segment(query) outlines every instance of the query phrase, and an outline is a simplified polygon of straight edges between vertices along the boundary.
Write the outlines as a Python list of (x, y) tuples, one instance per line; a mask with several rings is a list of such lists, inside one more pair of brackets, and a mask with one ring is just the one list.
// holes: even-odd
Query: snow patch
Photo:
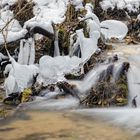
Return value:
[(128, 31), (128, 28), (127, 27), (123, 22), (115, 20), (108, 20), (101, 22), (101, 33), (104, 35), (105, 39), (118, 38), (116, 39), (122, 40), (126, 35)]
[(48, 56), (45, 56), (41, 57), (41, 58), (39, 62), (39, 68), (40, 72), (38, 78), (37, 76), (37, 80), (39, 83), (43, 83), (42, 82), (47, 85), (47, 84), (51, 84), (62, 80), (65, 80), (64, 75), (65, 73), (69, 73), (77, 69), (79, 64), (81, 63), (81, 59), (77, 57), (71, 57), (71, 58), (68, 56), (57, 56), (53, 58), (54, 57)]
[[(10, 57), (10, 60), (12, 64), (12, 68), (13, 69), (9, 68), (6, 69), (10, 70), (9, 76), (8, 77), (5, 81), (5, 86), (7, 95), (16, 91), (16, 92), (20, 92), (24, 90), (24, 88), (26, 88), (30, 86), (31, 86), (33, 77), (34, 76), (38, 73), (39, 70), (37, 66), (33, 65), (22, 65), (18, 63), (13, 59), (15, 58)], [(16, 88), (15, 86), (16, 84)]]
[(139, 9), (140, 4), (140, 0), (124, 0), (126, 1), (122, 0), (102, 0), (104, 1), (100, 2), (101, 6), (103, 9), (103, 10), (107, 10), (109, 8), (115, 9), (113, 8), (117, 7), (119, 9), (123, 9), (127, 8), (130, 12), (137, 12)]

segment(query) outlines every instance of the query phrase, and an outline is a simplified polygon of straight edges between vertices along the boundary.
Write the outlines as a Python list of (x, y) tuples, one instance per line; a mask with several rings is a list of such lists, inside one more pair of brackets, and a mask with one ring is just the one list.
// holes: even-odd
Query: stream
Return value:
[[(114, 44), (114, 49), (108, 52), (109, 57), (117, 53), (119, 60), (116, 65), (116, 70), (120, 63), (126, 61), (130, 63), (130, 68), (127, 75), (128, 80), (129, 92), (129, 101), (128, 106), (124, 107), (95, 109), (85, 109), (79, 108), (79, 101), (72, 97), (63, 98), (58, 100), (50, 98), (59, 93), (56, 92), (50, 93), (43, 97), (36, 97), (36, 101), (21, 104), (13, 111), (11, 111), (11, 115), (7, 118), (2, 120), (0, 127), (0, 140), (15, 140), (17, 135), (19, 136), (19, 139), (32, 139), (36, 138), (41, 139), (55, 139), (60, 140), (66, 139), (75, 140), (79, 139), (94, 140), (109, 140), (111, 137), (111, 140), (121, 140), (119, 139), (128, 140), (136, 140), (140, 139), (140, 117), (139, 119), (140, 109), (139, 107), (140, 103), (140, 97), (139, 93), (140, 85), (139, 87), (140, 81), (139, 73), (140, 67), (140, 55), (140, 45), (130, 45), (128, 46), (124, 44)], [(85, 93), (90, 87), (96, 83), (96, 79), (99, 73), (106, 68), (107, 64), (104, 64), (90, 71), (85, 78), (81, 81), (68, 81), (71, 83), (76, 84), (79, 89), (81, 93)], [(137, 94), (136, 100), (138, 108), (132, 108), (132, 100)], [(36, 129), (31, 130), (35, 127)], [(114, 70), (114, 75), (116, 73)], [(8, 135), (6, 136), (7, 131)]]
[(139, 140), (139, 135), (133, 135), (129, 129), (125, 129), (111, 125), (95, 117), (91, 119), (92, 118), (82, 115), (76, 114), (71, 112), (61, 111), (57, 112), (51, 111), (51, 112), (44, 110), (35, 110), (33, 111), (29, 110), (31, 111), (17, 112), (15, 113), (12, 118), (7, 119), (1, 122), (0, 127), (0, 139), (3, 140), (56, 140), (121, 140), (119, 139), (128, 140)]
[[(102, 12), (97, 10), (101, 15), (105, 16), (103, 20), (97, 17), (96, 12), (96, 1), (68, 0), (41, 0), (25, 1), (21, 1), (21, 5), (14, 0), (7, 1), (2, 0), (0, 7), (1, 12), (0, 25), (1, 30), (0, 35), (0, 44), (5, 44), (4, 49), (4, 56), (1, 52), (0, 56), (2, 65), (4, 59), (9, 63), (4, 66), (3, 71), (1, 66), (1, 71), (4, 76), (4, 82), (0, 82), (0, 140), (91, 140), (140, 140), (140, 72), (140, 45), (135, 38), (136, 32), (139, 39), (139, 33), (140, 15), (134, 18), (129, 15), (128, 11), (139, 13), (139, 1), (133, 3), (118, 1), (112, 1), (105, 0), (100, 3), (98, 2), (97, 8), (102, 8)], [(128, 9), (124, 12), (125, 16), (122, 22), (117, 19), (112, 17), (121, 11), (119, 11), (110, 17), (107, 16), (108, 11), (103, 11), (109, 9), (109, 14), (111, 9), (119, 7), (123, 7), (118, 10)], [(11, 53), (7, 43), (14, 42), (19, 39), (19, 45), (14, 47), (20, 51), (15, 55)], [(18, 18), (20, 10), (27, 10), (27, 17), (21, 26)], [(29, 13), (27, 6), (31, 6), (31, 16)], [(36, 61), (36, 51), (40, 52), (39, 53)], [(11, 8), (14, 3), (16, 4), (12, 11)], [(72, 78), (66, 78), (68, 74)], [(28, 19), (29, 14), (32, 18)], [(119, 43), (113, 43), (114, 41)]]

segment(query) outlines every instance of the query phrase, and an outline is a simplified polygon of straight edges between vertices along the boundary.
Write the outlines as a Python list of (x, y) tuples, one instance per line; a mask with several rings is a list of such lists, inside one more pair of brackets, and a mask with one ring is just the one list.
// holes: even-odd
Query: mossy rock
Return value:
[(121, 92), (126, 94), (128, 91), (128, 87), (126, 82), (126, 84), (124, 83), (116, 85), (118, 86), (118, 90)]
[[(119, 79), (114, 82), (112, 82), (116, 79), (113, 79), (113, 73), (110, 71), (109, 71), (112, 65), (108, 66), (107, 69), (101, 72), (101, 76), (103, 77), (100, 81), (100, 77), (98, 80), (96, 84), (96, 85), (93, 86), (89, 92), (89, 94), (81, 103), (87, 107), (101, 107), (118, 106), (124, 106), (128, 104), (128, 92), (127, 77), (126, 72), (128, 69), (126, 63), (122, 63), (122, 68), (120, 72), (120, 76), (117, 78)], [(109, 77), (108, 79), (108, 75), (109, 73)], [(125, 67), (126, 65), (126, 69)]]
[(124, 98), (116, 98), (116, 105), (119, 106), (124, 106), (128, 104), (128, 99)]

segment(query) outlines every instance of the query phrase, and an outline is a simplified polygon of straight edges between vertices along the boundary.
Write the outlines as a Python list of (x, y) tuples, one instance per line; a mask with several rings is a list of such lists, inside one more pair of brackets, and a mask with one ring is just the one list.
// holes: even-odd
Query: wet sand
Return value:
[(36, 111), (29, 111), (27, 112), (20, 112), (16, 113), (13, 117), (5, 119), (2, 121), (0, 121), (0, 140), (139, 140), (140, 138), (139, 136), (136, 137), (132, 136), (131, 132), (128, 130), (123, 129), (111, 126), (99, 120), (95, 119), (91, 119), (87, 117), (84, 117), (78, 114), (74, 114), (65, 112), (58, 112)]

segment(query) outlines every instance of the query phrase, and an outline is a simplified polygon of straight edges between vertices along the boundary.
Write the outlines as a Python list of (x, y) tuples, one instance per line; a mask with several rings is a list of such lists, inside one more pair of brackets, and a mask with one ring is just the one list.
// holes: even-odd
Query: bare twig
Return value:
[(9, 57), (9, 53), (7, 47), (7, 43), (6, 38), (7, 40), (8, 29), (5, 35), (3, 31), (2, 30), (2, 34), (4, 39), (4, 46), (6, 51)]
[(20, 13), (21, 15), (21, 11), (22, 12), (26, 9), (28, 5), (32, 3), (32, 0), (30, 0), (23, 8), (19, 10), (17, 14), (6, 23), (6, 24), (0, 31), (1, 32), (14, 20)]

